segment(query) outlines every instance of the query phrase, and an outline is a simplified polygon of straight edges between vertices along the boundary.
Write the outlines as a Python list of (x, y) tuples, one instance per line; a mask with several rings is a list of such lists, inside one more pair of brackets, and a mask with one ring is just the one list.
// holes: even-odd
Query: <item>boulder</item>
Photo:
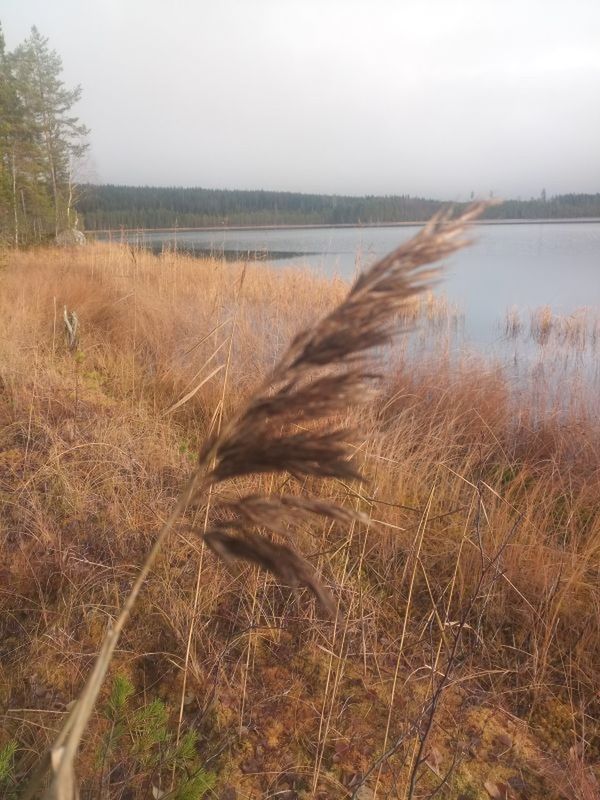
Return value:
[(56, 244), (60, 246), (80, 246), (86, 244), (86, 238), (82, 231), (75, 229), (65, 229), (57, 234), (56, 239)]

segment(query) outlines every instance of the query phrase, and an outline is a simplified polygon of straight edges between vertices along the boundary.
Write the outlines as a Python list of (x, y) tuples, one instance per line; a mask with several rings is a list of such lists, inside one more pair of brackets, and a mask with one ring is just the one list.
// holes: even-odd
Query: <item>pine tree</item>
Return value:
[(10, 58), (17, 92), (22, 109), (23, 125), (29, 137), (29, 147), (21, 155), (22, 204), (24, 213), (33, 224), (33, 237), (38, 239), (52, 227), (56, 235), (62, 228), (72, 227), (72, 162), (83, 155), (88, 146), (84, 139), (88, 131), (70, 111), (81, 96), (81, 87), (67, 89), (61, 79), (62, 63), (58, 54), (48, 46), (48, 40), (33, 27), (29, 38), (14, 51)]
[(14, 244), (19, 244), (19, 217), (16, 181), (16, 148), (20, 123), (20, 108), (14, 78), (10, 65), (9, 57), (6, 51), (3, 33), (0, 25), (0, 238), (12, 240)]

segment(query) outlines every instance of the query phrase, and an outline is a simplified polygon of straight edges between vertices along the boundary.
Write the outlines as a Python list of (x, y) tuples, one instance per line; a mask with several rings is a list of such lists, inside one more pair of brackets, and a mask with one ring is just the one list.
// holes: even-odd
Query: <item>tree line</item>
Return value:
[[(79, 206), (87, 230), (155, 228), (186, 228), (234, 225), (370, 224), (421, 221), (427, 219), (446, 204), (440, 201), (403, 195), (362, 197), (267, 191), (221, 190), (198, 188), (109, 185), (90, 185), (81, 186)], [(489, 219), (546, 219), (600, 217), (600, 194), (566, 194), (548, 198), (543, 191), (539, 198), (527, 200), (510, 200), (488, 209), (484, 216)]]
[(0, 240), (16, 246), (43, 241), (65, 229), (71, 229), (77, 226), (73, 169), (86, 150), (88, 129), (72, 114), (72, 107), (80, 99), (81, 87), (67, 88), (61, 79), (62, 63), (58, 54), (49, 47), (48, 40), (33, 26), (29, 37), (11, 52), (7, 51), (4, 37), (0, 26)]

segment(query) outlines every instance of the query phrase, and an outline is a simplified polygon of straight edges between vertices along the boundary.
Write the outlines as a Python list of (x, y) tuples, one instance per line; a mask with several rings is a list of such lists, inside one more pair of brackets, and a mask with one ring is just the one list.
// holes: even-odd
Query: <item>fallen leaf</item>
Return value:
[(441, 771), (442, 755), (438, 748), (433, 745), (430, 749), (426, 758), (426, 763), (435, 774), (439, 777), (441, 777)]
[(584, 750), (582, 742), (578, 742), (569, 748), (569, 756), (570, 760), (575, 761), (582, 761), (584, 754)]
[(510, 749), (513, 745), (513, 738), (507, 734), (502, 733), (495, 737), (495, 744), (496, 744), (505, 751)]
[(508, 800), (511, 796), (509, 785), (501, 782), (486, 781), (484, 784), (485, 789), (493, 800)]

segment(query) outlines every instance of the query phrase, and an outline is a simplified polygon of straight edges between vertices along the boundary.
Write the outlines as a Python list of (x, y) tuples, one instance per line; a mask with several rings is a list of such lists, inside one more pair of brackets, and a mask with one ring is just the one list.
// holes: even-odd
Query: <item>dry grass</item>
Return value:
[(572, 351), (580, 355), (588, 352), (595, 355), (600, 337), (600, 319), (597, 310), (586, 307), (577, 309), (570, 314), (557, 314), (548, 306), (542, 306), (529, 311), (529, 327), (526, 326), (525, 314), (515, 307), (508, 310), (505, 317), (504, 332), (507, 339), (515, 340), (523, 337), (528, 338), (541, 348), (551, 347)]
[[(150, 578), (119, 646), (111, 673), (130, 676), (141, 704), (160, 696), (168, 706), (175, 734), (197, 730), (200, 756), (219, 775), (215, 797), (279, 797), (428, 797), (490, 797), (495, 785), (502, 796), (590, 798), (597, 790), (591, 767), (600, 760), (598, 730), (600, 587), (600, 432), (593, 406), (579, 386), (555, 408), (537, 391), (515, 393), (502, 369), (476, 359), (449, 360), (442, 347), (416, 363), (407, 350), (390, 359), (385, 389), (366, 409), (345, 411), (340, 421), (365, 432), (351, 463), (369, 479), (362, 487), (334, 478), (239, 475), (186, 514)], [(199, 261), (98, 245), (71, 253), (55, 250), (11, 254), (1, 278), (2, 393), (0, 625), (0, 701), (3, 720), (0, 742), (17, 741), (15, 776), (21, 781), (59, 729), (68, 705), (81, 689), (108, 622), (116, 617), (146, 552), (171, 509), (201, 445), (247, 400), (294, 335), (337, 306), (348, 287), (304, 271)], [(204, 549), (198, 531), (228, 519), (227, 505), (238, 509), (241, 496), (273, 494), (299, 501), (314, 492), (361, 517), (299, 515), (287, 533), (321, 576), (343, 614), (328, 622), (303, 590), (291, 590), (250, 566), (228, 571)], [(98, 712), (85, 738), (79, 770), (85, 797), (149, 797), (153, 786), (170, 787), (170, 775), (150, 765), (128, 788), (113, 775), (99, 784), (96, 756), (108, 723)], [(62, 318), (64, 305), (80, 317), (80, 344), (74, 355), (65, 347)], [(407, 312), (407, 320), (442, 329), (440, 312), (422, 302), (423, 313)]]

